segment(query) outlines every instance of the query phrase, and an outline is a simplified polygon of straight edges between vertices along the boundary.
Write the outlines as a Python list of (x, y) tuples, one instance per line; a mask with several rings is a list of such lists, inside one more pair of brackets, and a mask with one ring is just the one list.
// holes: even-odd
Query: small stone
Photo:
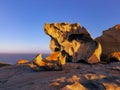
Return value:
[(57, 82), (53, 82), (48, 86), (59, 86), (61, 85)]
[(76, 82), (71, 85), (67, 85), (60, 90), (87, 90), (83, 85), (78, 82)]
[(113, 83), (103, 83), (104, 86), (106, 90), (120, 90), (120, 86), (117, 85)]
[(21, 60), (23, 59), (19, 60), (18, 59), (17, 64), (24, 64), (29, 62), (29, 60)]

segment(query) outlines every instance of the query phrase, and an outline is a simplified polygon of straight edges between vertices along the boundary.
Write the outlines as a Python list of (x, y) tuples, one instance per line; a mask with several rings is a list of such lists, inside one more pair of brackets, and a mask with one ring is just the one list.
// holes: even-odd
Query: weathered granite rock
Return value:
[(46, 23), (44, 29), (46, 34), (50, 36), (51, 38), (50, 44), (50, 48), (52, 51), (53, 52), (64, 52), (64, 53), (66, 56), (67, 60), (74, 62), (78, 62), (80, 60), (85, 60), (87, 62), (93, 64), (91, 63), (96, 63), (100, 61), (100, 59), (101, 51), (102, 51), (100, 43), (99, 43), (92, 39), (90, 35), (85, 28), (80, 26), (80, 24), (76, 23), (75, 24), (63, 23), (54, 23), (52, 24)]
[(17, 64), (24, 64), (29, 62), (29, 60), (25, 60), (21, 59), (17, 61)]
[(105, 90), (120, 90), (120, 86), (116, 85), (118, 84), (110, 83), (103, 83), (103, 84), (105, 88)]
[(75, 82), (75, 83), (71, 85), (67, 85), (60, 90), (87, 90), (83, 85), (78, 82)]
[(95, 40), (100, 42), (103, 50), (102, 51), (102, 59), (108, 58), (107, 57), (108, 55), (115, 52), (120, 52), (120, 24), (116, 25), (114, 27), (110, 28), (107, 30), (103, 31), (103, 33), (99, 38), (98, 36)]
[(110, 54), (109, 54), (107, 58), (107, 61), (111, 62), (114, 61), (120, 61), (120, 52), (114, 52)]
[[(60, 52), (53, 52), (52, 54), (45, 58), (42, 58), (42, 54), (39, 54), (34, 58), (33, 63), (34, 64), (38, 66), (39, 68), (43, 68), (45, 70), (62, 70), (62, 65), (66, 64), (65, 63), (65, 58), (63, 54), (62, 56)], [(35, 70), (34, 66), (33, 69)], [(37, 68), (36, 72), (38, 70)]]

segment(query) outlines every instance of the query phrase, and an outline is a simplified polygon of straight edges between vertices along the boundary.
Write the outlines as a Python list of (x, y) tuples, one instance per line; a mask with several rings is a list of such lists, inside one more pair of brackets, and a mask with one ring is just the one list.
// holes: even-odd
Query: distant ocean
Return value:
[[(11, 64), (16, 64), (17, 61), (21, 59), (24, 59), (32, 61), (36, 56), (38, 54), (6, 54), (0, 53), (0, 62), (3, 62)], [(43, 54), (42, 57), (44, 58), (48, 56), (50, 54)]]

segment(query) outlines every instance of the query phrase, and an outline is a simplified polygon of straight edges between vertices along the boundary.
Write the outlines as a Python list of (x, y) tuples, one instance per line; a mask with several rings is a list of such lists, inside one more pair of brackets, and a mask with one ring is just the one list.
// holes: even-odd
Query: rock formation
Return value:
[(0, 67), (8, 66), (12, 65), (11, 64), (0, 62)]
[[(100, 61), (100, 55), (102, 51), (101, 48), (101, 43), (104, 50), (103, 49), (103, 54), (109, 55), (108, 56), (109, 60), (110, 58), (114, 58), (120, 61), (119, 40), (119, 36), (118, 35), (116, 39), (116, 36), (120, 32), (114, 31), (119, 32), (115, 34), (113, 29), (118, 30), (120, 29), (120, 26), (118, 25), (107, 31), (103, 31), (106, 33), (100, 37), (95, 40), (101, 41), (100, 42), (100, 43), (96, 41), (91, 38), (89, 33), (87, 32), (85, 28), (81, 28), (79, 24), (57, 23), (53, 24), (46, 24), (45, 27), (45, 32), (51, 37), (50, 46), (52, 52), (48, 57), (44, 58), (42, 58), (42, 54), (38, 54), (33, 60), (33, 61), (28, 62), (28, 60), (19, 60), (16, 65), (11, 65), (4, 63), (0, 63), (0, 90), (120, 90), (120, 62), (115, 62), (107, 64), (101, 64), (101, 63), (90, 65), (83, 63), (66, 63), (65, 65), (65, 60), (68, 59), (74, 61), (72, 62), (76, 62), (81, 59), (85, 59), (86, 62), (91, 63), (95, 63)], [(43, 69), (46, 70), (61, 70), (62, 68), (62, 71), (48, 71), (44, 72)], [(111, 42), (108, 46), (107, 41)], [(116, 40), (116, 43), (112, 42)], [(35, 71), (41, 71), (39, 72), (33, 72)], [(1, 67), (1, 66), (5, 66), (6, 67)]]
[(115, 52), (120, 52), (120, 24), (116, 25), (114, 27), (110, 28), (107, 30), (103, 31), (103, 34), (101, 36), (96, 38), (96, 41), (99, 41), (101, 44), (103, 50), (102, 51), (102, 59), (106, 60), (104, 59), (108, 57), (108, 55), (109, 55)]
[(107, 60), (110, 60), (111, 62), (114, 61), (120, 61), (120, 52), (114, 52), (110, 54), (109, 54), (107, 58)]
[[(39, 54), (34, 58), (33, 63), (34, 64), (38, 66), (39, 68), (39, 70), (37, 68), (37, 70), (33, 67), (30, 68), (32, 68), (36, 71), (39, 71), (42, 67), (44, 70), (61, 70), (62, 69), (62, 65), (66, 64), (65, 63), (65, 57), (62, 56), (60, 52), (53, 52), (51, 55), (45, 58), (42, 58), (42, 54)], [(63, 61), (58, 61), (61, 60)]]
[(29, 62), (29, 60), (19, 60), (18, 59), (17, 64), (24, 64)]
[(92, 39), (90, 35), (87, 30), (83, 27), (79, 26), (81, 25), (77, 23), (73, 24), (65, 23), (54, 23), (52, 24), (46, 23), (44, 29), (46, 34), (50, 36), (51, 38), (50, 44), (50, 48), (52, 51), (53, 52), (61, 52), (65, 54), (66, 58), (67, 61), (78, 62), (80, 60), (84, 60), (89, 63), (96, 63), (100, 61), (100, 59), (101, 51), (102, 51), (100, 43), (99, 43)]

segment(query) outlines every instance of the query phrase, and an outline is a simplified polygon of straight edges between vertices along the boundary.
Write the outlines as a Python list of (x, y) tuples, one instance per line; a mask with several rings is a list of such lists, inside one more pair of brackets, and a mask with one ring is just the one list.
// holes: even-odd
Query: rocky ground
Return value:
[[(103, 31), (103, 35), (95, 39), (101, 43), (102, 48), (103, 49), (99, 48), (99, 44), (95, 44), (95, 42), (85, 28), (80, 26), (78, 23), (74, 24), (64, 23), (55, 23), (51, 24), (47, 23), (44, 28), (45, 33), (51, 37), (50, 45), (50, 49), (56, 54), (51, 54), (48, 60), (48, 57), (44, 59), (38, 58), (34, 63), (40, 66), (46, 65), (45, 61), (43, 64), (43, 61), (50, 60), (56, 61), (56, 60), (60, 59), (60, 61), (64, 61), (66, 57), (74, 62), (77, 62), (77, 60), (88, 60), (90, 59), (86, 59), (91, 56), (92, 57), (93, 55), (93, 57), (90, 61), (91, 61), (92, 65), (91, 64), (81, 63), (67, 63), (63, 66), (63, 70), (59, 71), (46, 71), (42, 70), (38, 72), (34, 71), (36, 69), (37, 70), (38, 69), (39, 71), (39, 67), (34, 69), (31, 69), (34, 65), (30, 68), (30, 64), (22, 64), (27, 62), (27, 60), (20, 60), (16, 65), (12, 65), (8, 66), (9, 64), (0, 63), (0, 75), (0, 90), (120, 90), (120, 62), (116, 62), (113, 60), (118, 59), (116, 60), (120, 61), (120, 41), (119, 37), (120, 31), (120, 24), (117, 25), (107, 30)], [(101, 50), (102, 52), (102, 57), (100, 61)], [(70, 37), (72, 34), (73, 38)], [(85, 61), (88, 63), (89, 63), (89, 61)], [(105, 63), (100, 63), (104, 61)], [(93, 64), (93, 63), (97, 63), (98, 64)], [(38, 59), (38, 63), (36, 63), (37, 61)], [(111, 62), (111, 60), (113, 61), (115, 62)], [(59, 52), (58, 54), (55, 53)], [(68, 40), (71, 39), (70, 41)]]
[(14, 65), (2, 67), (0, 69), (0, 90), (120, 90), (120, 62), (111, 62), (113, 63), (105, 64), (96, 64), (92, 65), (83, 63), (68, 63), (64, 66), (62, 71), (42, 71), (36, 72), (34, 71), (26, 65)]

